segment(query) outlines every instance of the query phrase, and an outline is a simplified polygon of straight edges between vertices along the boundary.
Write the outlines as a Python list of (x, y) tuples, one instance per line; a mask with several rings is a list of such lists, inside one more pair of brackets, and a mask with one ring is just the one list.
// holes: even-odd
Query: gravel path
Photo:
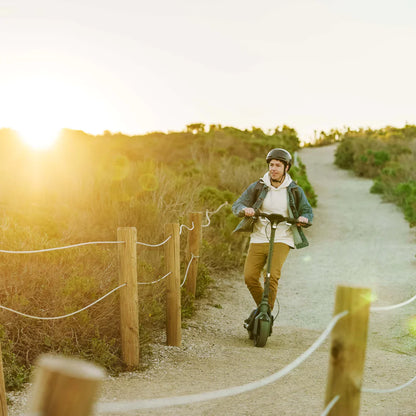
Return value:
[[(285, 265), (278, 294), (281, 311), (272, 335), (264, 348), (255, 348), (242, 327), (242, 322), (252, 308), (252, 301), (244, 284), (241, 270), (230, 276), (218, 278), (210, 291), (209, 297), (201, 302), (196, 315), (183, 331), (182, 347), (166, 347), (163, 338), (153, 346), (153, 357), (147, 371), (126, 373), (119, 377), (106, 379), (99, 402), (106, 402), (187, 395), (244, 385), (275, 373), (293, 361), (310, 346), (325, 328), (332, 317), (336, 286), (342, 284), (370, 287), (377, 297), (376, 306), (395, 304), (403, 301), (416, 294), (415, 265), (416, 242), (415, 233), (404, 220), (402, 214), (394, 205), (383, 203), (378, 196), (370, 194), (371, 181), (357, 178), (333, 165), (334, 146), (301, 150), (300, 156), (307, 166), (309, 177), (319, 197), (319, 206), (315, 211), (314, 226), (306, 231), (311, 244), (308, 248), (292, 251)], [(114, 415), (225, 415), (229, 416), (254, 415), (320, 415), (323, 410), (327, 374), (329, 341), (326, 341), (314, 354), (287, 376), (261, 388), (235, 396), (191, 404), (150, 410), (110, 413)], [(416, 311), (416, 302), (403, 308), (388, 312), (375, 312), (371, 313), (364, 386), (370, 388), (388, 388), (400, 385), (416, 375), (416, 342), (407, 335), (408, 320)], [(414, 402), (416, 383), (396, 393), (386, 394), (362, 393), (360, 415), (395, 416), (416, 415)], [(17, 403), (9, 412), (10, 416), (22, 414)], [(97, 411), (96, 416), (105, 414)]]

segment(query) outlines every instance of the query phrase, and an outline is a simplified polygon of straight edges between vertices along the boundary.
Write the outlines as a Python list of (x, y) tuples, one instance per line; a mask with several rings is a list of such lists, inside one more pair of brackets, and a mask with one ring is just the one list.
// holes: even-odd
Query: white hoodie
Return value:
[[(268, 214), (275, 213), (288, 217), (288, 206), (287, 187), (293, 181), (288, 173), (286, 173), (283, 183), (279, 186), (277, 188), (271, 185), (269, 173), (267, 172), (263, 177), (264, 182), (269, 188), (264, 201), (259, 211)], [(254, 228), (250, 239), (250, 243), (268, 243), (270, 235), (271, 229), (269, 221), (264, 218), (259, 218), (254, 225)], [(294, 248), (294, 243), (293, 234), (289, 224), (282, 222), (277, 227), (274, 241), (284, 243)]]

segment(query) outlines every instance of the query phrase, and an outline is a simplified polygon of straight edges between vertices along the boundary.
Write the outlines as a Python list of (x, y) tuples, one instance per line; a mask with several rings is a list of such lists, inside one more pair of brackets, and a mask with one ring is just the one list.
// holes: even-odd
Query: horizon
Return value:
[(319, 131), (315, 130), (315, 135), (313, 138), (303, 139), (295, 127), (285, 124), (278, 126), (272, 129), (265, 130), (260, 127), (252, 125), (250, 128), (240, 128), (236, 126), (216, 124), (207, 125), (204, 123), (188, 123), (180, 130), (174, 130), (170, 129), (166, 131), (160, 130), (149, 131), (142, 133), (126, 133), (122, 131), (111, 131), (105, 128), (103, 131), (95, 133), (80, 129), (76, 129), (65, 127), (55, 131), (53, 136), (46, 136), (40, 131), (36, 132), (36, 135), (26, 135), (22, 132), (10, 127), (0, 127), (0, 130), (10, 130), (15, 133), (20, 141), (33, 150), (47, 150), (53, 146), (55, 142), (57, 142), (64, 131), (77, 132), (96, 137), (109, 135), (114, 136), (120, 135), (128, 137), (145, 136), (155, 134), (165, 134), (186, 133), (188, 125), (199, 124), (204, 125), (203, 133), (208, 133), (211, 125), (221, 128), (234, 128), (243, 131), (251, 131), (257, 128), (261, 129), (265, 135), (272, 136), (276, 128), (288, 127), (295, 130), (301, 147), (307, 144), (314, 144), (320, 138), (322, 134), (327, 135), (335, 132), (342, 135), (348, 131), (356, 132), (361, 131), (372, 130), (376, 131), (388, 128), (401, 129), (413, 125), (406, 122), (404, 126), (396, 126), (389, 124), (376, 128), (365, 126), (354, 128), (350, 126), (344, 126), (341, 128), (334, 128), (328, 131)]

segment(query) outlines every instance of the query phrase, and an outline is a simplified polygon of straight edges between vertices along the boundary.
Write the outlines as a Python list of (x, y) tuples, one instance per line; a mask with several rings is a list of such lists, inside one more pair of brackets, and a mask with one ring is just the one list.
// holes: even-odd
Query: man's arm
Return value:
[[(245, 216), (254, 216), (254, 209), (251, 208), (255, 201), (255, 194), (254, 190), (257, 182), (254, 182), (249, 186), (237, 200), (233, 203), (232, 208), (233, 213), (237, 216), (241, 216), (241, 212), (243, 211)], [(253, 215), (247, 215), (247, 211), (249, 213), (253, 212)]]

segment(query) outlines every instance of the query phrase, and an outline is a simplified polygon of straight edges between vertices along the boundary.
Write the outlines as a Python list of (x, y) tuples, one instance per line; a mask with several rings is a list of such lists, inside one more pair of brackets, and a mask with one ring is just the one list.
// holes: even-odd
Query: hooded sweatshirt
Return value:
[[(268, 172), (263, 176), (263, 180), (269, 189), (261, 207), (260, 208), (260, 212), (268, 214), (275, 213), (288, 217), (288, 204), (287, 187), (293, 181), (288, 173), (286, 173), (283, 183), (279, 186), (277, 188), (271, 185), (269, 173)], [(271, 228), (269, 221), (264, 218), (259, 218), (256, 222), (250, 239), (250, 243), (269, 243)], [(284, 243), (294, 248), (294, 242), (293, 235), (290, 224), (282, 222), (277, 227), (274, 241)]]

